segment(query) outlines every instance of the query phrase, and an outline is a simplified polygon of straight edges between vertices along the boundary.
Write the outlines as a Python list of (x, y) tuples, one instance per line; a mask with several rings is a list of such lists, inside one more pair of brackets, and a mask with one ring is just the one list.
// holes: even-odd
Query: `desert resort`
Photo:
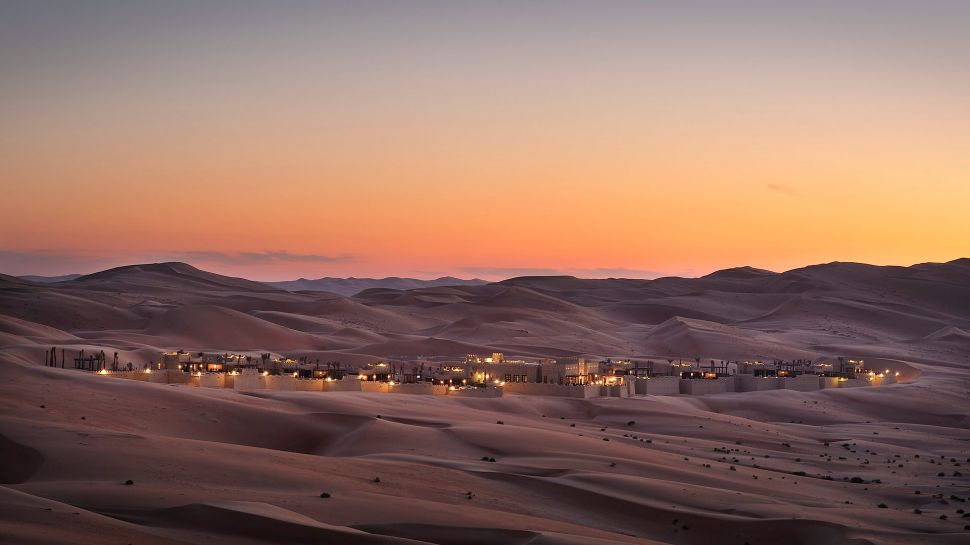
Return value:
[(227, 388), (239, 391), (270, 390), (419, 394), (470, 397), (500, 397), (506, 394), (550, 396), (579, 398), (612, 397), (620, 398), (648, 395), (702, 395), (773, 390), (813, 391), (823, 389), (890, 385), (898, 381), (900, 372), (866, 368), (864, 360), (841, 357), (811, 360), (755, 360), (733, 361), (693, 358), (629, 359), (608, 358), (596, 361), (579, 356), (530, 360), (511, 359), (498, 352), (485, 356), (471, 354), (459, 359), (438, 358), (377, 361), (351, 367), (336, 361), (320, 362), (265, 353), (253, 354), (189, 352), (183, 350), (161, 353), (158, 358), (140, 366), (120, 362), (116, 351), (110, 361), (104, 351), (89, 353), (52, 347), (46, 353), (46, 366), (75, 369), (104, 376), (164, 384), (179, 384), (197, 387)]

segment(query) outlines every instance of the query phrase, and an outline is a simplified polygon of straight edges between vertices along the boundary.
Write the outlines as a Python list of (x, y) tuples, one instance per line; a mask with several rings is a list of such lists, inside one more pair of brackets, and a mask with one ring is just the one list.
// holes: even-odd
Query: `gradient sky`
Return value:
[(19, 274), (83, 273), (131, 262), (182, 260), (213, 271), (259, 279), (331, 276), (504, 277), (533, 272), (604, 276), (695, 275), (742, 264), (777, 270), (833, 260), (905, 265), (970, 256), (970, 1), (660, 2), (636, 1), (406, 2), (0, 1), (0, 273)]

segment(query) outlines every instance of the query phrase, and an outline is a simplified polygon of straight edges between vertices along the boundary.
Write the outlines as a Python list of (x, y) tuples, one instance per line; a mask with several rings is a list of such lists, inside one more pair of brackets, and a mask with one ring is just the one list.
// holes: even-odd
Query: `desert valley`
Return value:
[[(970, 260), (900, 267), (835, 262), (778, 273), (748, 268), (724, 270), (699, 278), (640, 280), (536, 277), (406, 289), (372, 287), (350, 296), (320, 291), (288, 291), (272, 285), (209, 273), (179, 262), (127, 266), (49, 284), (7, 276), (0, 279), (2, 541), (13, 543), (698, 543), (965, 543), (970, 486)], [(745, 361), (835, 362), (854, 357), (898, 382), (877, 387), (789, 389), (658, 395), (634, 388), (638, 378), (617, 363), (651, 361), (654, 380), (681, 372), (668, 361), (705, 373), (708, 359), (735, 364), (715, 381), (743, 379)], [(631, 385), (623, 395), (548, 395), (483, 381), (479, 388), (452, 383), (452, 395), (415, 395), (393, 387), (438, 387), (430, 373), (466, 361), (471, 353), (542, 365), (548, 388), (569, 388), (548, 377), (554, 361), (602, 362), (584, 389), (619, 383)], [(211, 377), (247, 372), (246, 355), (255, 375), (322, 387), (194, 388)], [(156, 376), (171, 353), (178, 382), (117, 379), (110, 368)], [(97, 371), (74, 369), (79, 351), (108, 355)], [(427, 376), (420, 380), (403, 374), (419, 360)], [(466, 372), (508, 364), (487, 357)], [(356, 391), (327, 390), (326, 381), (352, 383)], [(392, 366), (396, 373), (373, 374), (377, 361)], [(499, 396), (473, 396), (484, 390), (506, 390)], [(361, 391), (361, 381), (386, 387)], [(823, 372), (807, 362), (805, 375)]]

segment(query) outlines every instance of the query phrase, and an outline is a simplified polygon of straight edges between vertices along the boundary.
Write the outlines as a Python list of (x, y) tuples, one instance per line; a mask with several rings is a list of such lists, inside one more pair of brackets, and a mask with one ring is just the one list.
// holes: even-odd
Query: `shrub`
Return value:
[(126, 480), (124, 484), (129, 486), (134, 484), (134, 481), (130, 479), (128, 480)]
[(327, 492), (323, 492), (320, 494), (320, 498), (331, 498), (331, 494)]
[(881, 503), (876, 507), (883, 509), (889, 508), (887, 507), (889, 506), (884, 503)]

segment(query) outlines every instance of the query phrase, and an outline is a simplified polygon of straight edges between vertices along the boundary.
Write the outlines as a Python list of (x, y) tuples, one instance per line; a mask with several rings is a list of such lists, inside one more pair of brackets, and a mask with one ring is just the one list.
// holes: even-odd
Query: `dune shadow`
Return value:
[(29, 480), (39, 469), (43, 464), (45, 459), (42, 453), (35, 449), (11, 440), (4, 435), (0, 435), (0, 474), (0, 484), (20, 484)]

